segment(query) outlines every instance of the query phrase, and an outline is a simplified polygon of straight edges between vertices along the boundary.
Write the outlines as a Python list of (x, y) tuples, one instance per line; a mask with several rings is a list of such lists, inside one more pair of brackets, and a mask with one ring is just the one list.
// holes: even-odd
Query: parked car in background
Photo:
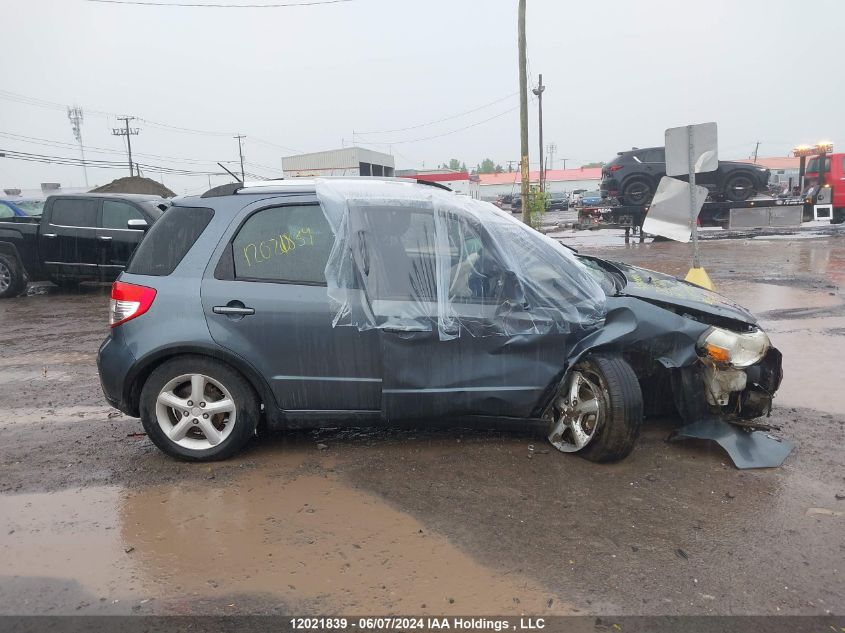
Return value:
[(507, 418), (544, 429), (554, 447), (601, 463), (623, 458), (633, 449), (645, 411), (678, 411), (686, 421), (715, 420), (738, 423), (745, 433), (752, 419), (767, 413), (781, 380), (781, 357), (750, 313), (728, 299), (668, 275), (576, 254), (492, 205), (406, 181), (288, 179), (217, 187), (198, 197), (183, 197), (151, 228), (128, 267), (113, 285), (110, 312), (111, 331), (98, 352), (98, 369), (106, 400), (129, 416), (140, 417), (147, 435), (163, 452), (182, 459), (201, 461), (227, 458), (244, 448), (262, 421), (270, 428), (380, 424), (405, 421)]
[(521, 213), (521, 194), (513, 194), (511, 198), (511, 209), (512, 213)]
[(582, 206), (593, 206), (601, 204), (603, 200), (601, 192), (602, 191), (596, 190), (592, 191), (588, 191), (581, 194), (581, 202)]
[(569, 195), (565, 192), (548, 192), (545, 206), (547, 211), (556, 210), (567, 210), (569, 207)]
[[(650, 202), (661, 178), (666, 175), (665, 147), (654, 147), (621, 152), (602, 168), (601, 192), (604, 197), (616, 197), (621, 204), (633, 205), (644, 205)], [(748, 163), (724, 161), (720, 161), (717, 171), (696, 174), (696, 184), (706, 187), (712, 197), (736, 202), (748, 200), (759, 193), (767, 190), (771, 170), (764, 167)], [(677, 176), (682, 180), (687, 180), (685, 176)]]
[(497, 198), (494, 204), (500, 208), (509, 210), (511, 208), (513, 197), (511, 194), (505, 194), (497, 197)]
[(12, 217), (0, 220), (0, 298), (12, 297), (23, 291), (28, 281), (50, 280), (58, 285), (71, 285), (88, 280), (112, 281), (121, 272), (146, 231), (162, 214), (171, 202), (160, 197), (123, 194), (67, 194), (47, 197), (42, 217)]
[(569, 197), (570, 206), (576, 206), (581, 204), (581, 196), (587, 191), (584, 189), (574, 189)]

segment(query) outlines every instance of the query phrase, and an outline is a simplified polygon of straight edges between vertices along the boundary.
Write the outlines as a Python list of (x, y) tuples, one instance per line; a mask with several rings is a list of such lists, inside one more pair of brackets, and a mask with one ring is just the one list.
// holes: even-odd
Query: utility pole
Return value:
[(527, 65), (525, 21), (526, 11), (526, 0), (518, 0), (518, 34), (520, 110), (520, 125), (521, 147), (520, 160), (521, 182), (521, 210), (523, 222), (530, 224), (530, 219), (528, 211), (529, 181), (528, 118)]
[(566, 161), (569, 160), (573, 160), (569, 158), (563, 158), (561, 159), (563, 162), (563, 169), (566, 170)]
[(546, 148), (547, 150), (548, 160), (547, 165), (549, 169), (554, 169), (554, 155), (557, 149), (556, 143), (549, 143)]
[(67, 108), (67, 114), (71, 123), (73, 134), (79, 145), (81, 155), (85, 186), (88, 187), (89, 185), (87, 174), (87, 167), (85, 162), (84, 149), (81, 130), (84, 118), (82, 109), (77, 106)]
[(238, 140), (241, 172), (241, 182), (245, 182), (244, 161), (243, 153), (242, 148), (242, 141), (246, 136), (240, 134), (233, 136)]
[(136, 135), (140, 132), (138, 128), (130, 128), (128, 123), (136, 117), (126, 116), (123, 117), (118, 117), (118, 121), (124, 121), (125, 125), (125, 129), (117, 128), (113, 128), (112, 134), (116, 136), (125, 136), (127, 143), (130, 177), (134, 176), (133, 164), (131, 150), (131, 135)]
[(761, 143), (760, 141), (757, 141), (756, 144), (753, 157), (753, 161), (756, 165), (758, 154), (758, 150)]
[(542, 193), (545, 189), (545, 168), (544, 155), (543, 132), (542, 96), (545, 87), (542, 82), (542, 73), (539, 77), (538, 87), (533, 89), (533, 94), (538, 97), (539, 119), (539, 151), (540, 165), (539, 178), (540, 190)]

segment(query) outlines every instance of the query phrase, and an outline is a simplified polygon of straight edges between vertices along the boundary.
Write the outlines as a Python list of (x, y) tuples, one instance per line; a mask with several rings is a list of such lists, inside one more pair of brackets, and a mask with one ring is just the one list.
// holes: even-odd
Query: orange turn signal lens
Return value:
[(717, 346), (707, 342), (703, 347), (708, 357), (718, 363), (729, 363), (730, 359), (730, 355), (729, 350)]

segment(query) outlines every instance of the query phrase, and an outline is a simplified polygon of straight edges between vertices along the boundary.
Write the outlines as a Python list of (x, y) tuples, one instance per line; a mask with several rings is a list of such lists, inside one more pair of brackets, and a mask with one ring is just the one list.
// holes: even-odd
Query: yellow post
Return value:
[(689, 271), (684, 279), (688, 282), (709, 290), (714, 290), (714, 285), (705, 270), (706, 269), (693, 267)]

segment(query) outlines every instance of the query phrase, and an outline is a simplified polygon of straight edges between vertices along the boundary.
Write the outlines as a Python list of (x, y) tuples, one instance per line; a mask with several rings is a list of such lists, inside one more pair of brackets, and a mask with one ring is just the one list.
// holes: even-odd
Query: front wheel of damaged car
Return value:
[(251, 386), (242, 376), (227, 365), (209, 358), (194, 356), (185, 356), (170, 360), (154, 370), (145, 383), (141, 393), (141, 417), (145, 431), (159, 449), (171, 456), (188, 461), (207, 461), (225, 459), (240, 451), (254, 435), (259, 417), (258, 400)]
[(559, 451), (570, 453), (577, 453), (588, 460), (596, 462), (611, 462), (621, 460), (631, 452), (640, 431), (643, 415), (642, 395), (637, 377), (628, 363), (617, 355), (593, 354), (578, 362), (567, 374), (551, 408), (549, 440)]

